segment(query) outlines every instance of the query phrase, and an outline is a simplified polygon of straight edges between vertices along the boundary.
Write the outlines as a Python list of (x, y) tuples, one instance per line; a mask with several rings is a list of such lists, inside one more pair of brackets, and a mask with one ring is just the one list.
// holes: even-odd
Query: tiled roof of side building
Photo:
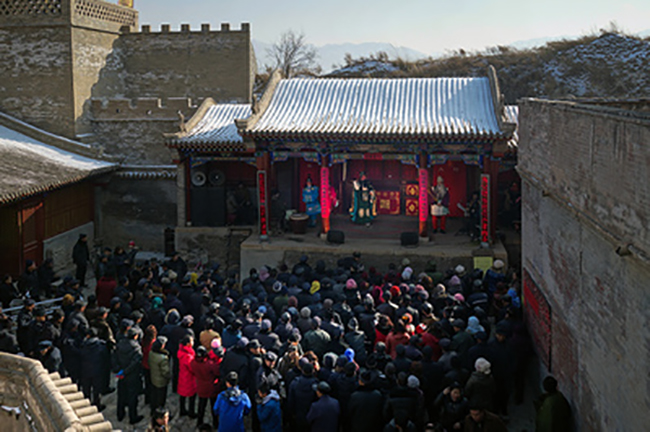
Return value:
[(199, 146), (203, 144), (239, 144), (243, 143), (243, 139), (239, 134), (234, 120), (248, 118), (252, 113), (250, 104), (214, 104), (208, 108), (204, 115), (195, 126), (180, 136), (176, 137), (171, 140), (172, 145), (177, 146)]
[(0, 125), (0, 204), (6, 203), (80, 181), (90, 176), (110, 171), (116, 168), (115, 164), (86, 157), (46, 144), (7, 127)]
[(453, 137), (497, 138), (503, 135), (496, 117), (489, 78), (422, 78), (360, 79), (287, 79), (280, 82), (267, 109), (256, 124), (248, 131), (252, 136), (269, 137), (316, 135), (358, 136)]

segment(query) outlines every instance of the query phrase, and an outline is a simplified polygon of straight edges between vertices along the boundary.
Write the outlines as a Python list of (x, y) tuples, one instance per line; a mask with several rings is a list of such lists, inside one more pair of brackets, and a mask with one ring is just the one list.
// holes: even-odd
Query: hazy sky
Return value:
[(194, 29), (204, 22), (218, 28), (221, 22), (229, 22), (232, 28), (238, 28), (241, 22), (251, 23), (253, 38), (266, 42), (274, 42), (283, 31), (291, 29), (305, 32), (309, 43), (320, 45), (335, 43), (387, 42), (397, 46), (405, 46), (429, 54), (460, 48), (468, 50), (482, 49), (488, 46), (505, 45), (518, 41), (548, 37), (583, 35), (607, 26), (614, 20), (621, 29), (634, 33), (650, 29), (650, 0), (430, 0), (238, 0), (135, 0), (135, 7), (140, 11), (140, 24), (150, 24), (155, 28), (166, 22), (177, 28), (183, 23), (190, 23)]

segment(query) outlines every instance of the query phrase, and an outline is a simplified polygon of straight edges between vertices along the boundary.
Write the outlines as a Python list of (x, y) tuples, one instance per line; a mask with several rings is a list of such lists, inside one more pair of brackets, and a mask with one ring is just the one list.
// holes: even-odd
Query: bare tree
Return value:
[(313, 46), (307, 45), (304, 33), (297, 33), (292, 30), (288, 30), (280, 36), (280, 40), (267, 50), (268, 55), (272, 58), (275, 64), (272, 66), (281, 70), (284, 77), (289, 78), (297, 76), (312, 76), (320, 74), (322, 68), (316, 63), (317, 51)]

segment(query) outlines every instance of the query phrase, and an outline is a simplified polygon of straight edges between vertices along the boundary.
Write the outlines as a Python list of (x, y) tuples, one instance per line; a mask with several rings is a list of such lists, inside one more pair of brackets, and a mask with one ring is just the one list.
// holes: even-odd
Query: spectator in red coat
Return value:
[(395, 325), (394, 329), (387, 335), (386, 342), (387, 352), (394, 360), (396, 356), (396, 347), (399, 345), (407, 345), (409, 341), (410, 337), (402, 320), (398, 320)]
[[(195, 353), (193, 347), (193, 337), (187, 334), (181, 341), (178, 351), (177, 356), (179, 364), (179, 371), (177, 392), (180, 397), (180, 416), (188, 415), (191, 419), (196, 417), (195, 409), (197, 386), (195, 377), (191, 367), (191, 364), (195, 357)], [(186, 402), (189, 398), (189, 402), (186, 408)]]
[(111, 304), (111, 300), (114, 296), (115, 289), (117, 285), (115, 278), (105, 276), (100, 278), (97, 282), (95, 292), (97, 299), (97, 305), (105, 307), (110, 308)]
[[(207, 349), (203, 346), (199, 346), (196, 351), (196, 356), (191, 363), (191, 368), (196, 380), (196, 386), (199, 399), (197, 422), (197, 426), (203, 423), (203, 419), (207, 403), (210, 401), (210, 407), (214, 406), (218, 393), (218, 385), (221, 359), (209, 356)], [(216, 429), (218, 421), (213, 411), (213, 424)]]

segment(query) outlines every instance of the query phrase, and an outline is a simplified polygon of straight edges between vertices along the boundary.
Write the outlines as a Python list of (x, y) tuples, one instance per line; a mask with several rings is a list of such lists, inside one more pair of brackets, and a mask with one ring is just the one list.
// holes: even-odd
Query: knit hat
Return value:
[(321, 285), (319, 281), (316, 280), (312, 282), (310, 290), (309, 289), (310, 294), (314, 294), (320, 290), (321, 289)]
[(465, 300), (464, 296), (460, 293), (456, 293), (454, 296), (454, 299), (459, 302), (463, 303)]
[(309, 318), (311, 315), (311, 309), (310, 309), (307, 307), (303, 307), (300, 311), (300, 316), (303, 318)]
[(355, 280), (351, 278), (349, 278), (346, 282), (346, 288), (349, 289), (355, 289), (357, 288), (357, 284)]
[(217, 337), (213, 338), (210, 345), (212, 349), (217, 349), (221, 347), (221, 339)]
[(414, 389), (419, 388), (420, 384), (420, 383), (419, 379), (415, 376), (414, 375), (410, 375), (407, 380), (407, 386)]
[(455, 267), (455, 273), (457, 274), (461, 274), (465, 272), (465, 270), (464, 266), (460, 265), (459, 265)]
[(503, 261), (499, 259), (498, 259), (494, 261), (493, 266), (494, 268), (498, 270), (503, 268), (505, 265)]
[(491, 363), (484, 358), (480, 356), (475, 362), (475, 368), (477, 372), (482, 373), (486, 375), (489, 375), (491, 371)]
[(264, 319), (261, 324), (261, 330), (267, 330), (271, 329), (272, 325), (271, 321), (268, 319)]
[(401, 276), (403, 280), (408, 280), (412, 277), (413, 271), (414, 270), (410, 267), (406, 267), (403, 271)]
[(345, 356), (348, 360), (350, 362), (354, 361), (355, 353), (355, 351), (351, 348), (347, 348), (344, 353)]

